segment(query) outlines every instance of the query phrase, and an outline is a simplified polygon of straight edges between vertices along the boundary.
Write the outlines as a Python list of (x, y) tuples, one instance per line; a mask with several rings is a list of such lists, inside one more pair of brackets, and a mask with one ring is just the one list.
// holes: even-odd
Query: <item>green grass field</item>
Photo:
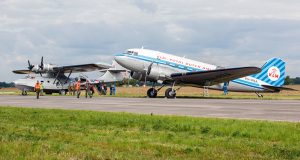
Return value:
[(0, 159), (115, 159), (300, 159), (300, 123), (257, 121), (207, 118), (200, 118), (169, 116), (143, 115), (123, 113), (110, 113), (86, 111), (78, 111), (35, 109), (31, 109), (7, 107), (0, 107)]

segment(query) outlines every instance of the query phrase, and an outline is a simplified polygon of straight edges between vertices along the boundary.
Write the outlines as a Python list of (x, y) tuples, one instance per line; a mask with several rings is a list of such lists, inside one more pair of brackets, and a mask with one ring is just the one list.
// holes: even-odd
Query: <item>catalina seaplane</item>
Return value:
[[(44, 87), (43, 91), (47, 94), (58, 93), (62, 95), (66, 94), (69, 89), (69, 87), (73, 85), (76, 80), (80, 78), (83, 86), (85, 82), (94, 83), (104, 82), (105, 83), (121, 81), (124, 79), (123, 72), (126, 72), (126, 70), (116, 68), (115, 63), (111, 65), (103, 63), (95, 63), (75, 65), (63, 66), (59, 66), (51, 64), (44, 64), (42, 56), (41, 63), (36, 65), (32, 65), (28, 59), (28, 69), (24, 70), (14, 70), (13, 73), (20, 74), (29, 74), (25, 78), (19, 79), (14, 82), (16, 88), (22, 91), (22, 95), (27, 95), (27, 92), (33, 92), (36, 81), (42, 82)], [(98, 71), (99, 70), (102, 74), (102, 76), (95, 80), (89, 80), (86, 76), (82, 75), (78, 77), (74, 78), (70, 78), (72, 73), (80, 73), (85, 72)]]
[[(284, 89), (291, 90), (291, 89), (283, 87), (285, 74), (285, 62), (278, 58), (273, 58), (267, 61), (261, 68), (255, 67), (249, 67), (227, 68), (222, 67), (197, 61), (157, 51), (141, 48), (143, 49), (129, 49), (124, 53), (115, 55), (114, 60), (125, 68), (131, 71), (131, 77), (140, 81), (148, 81), (153, 82), (153, 86), (147, 91), (147, 96), (151, 98), (157, 97), (158, 91), (166, 85), (170, 86), (165, 92), (165, 97), (170, 98), (176, 98), (176, 93), (182, 86), (189, 85), (187, 86), (201, 87), (218, 90), (244, 92), (255, 92), (259, 97), (263, 96), (259, 93), (266, 92), (279, 92)], [(155, 82), (163, 85), (157, 89), (155, 87)], [(175, 85), (180, 87), (176, 88), (175, 89)]]

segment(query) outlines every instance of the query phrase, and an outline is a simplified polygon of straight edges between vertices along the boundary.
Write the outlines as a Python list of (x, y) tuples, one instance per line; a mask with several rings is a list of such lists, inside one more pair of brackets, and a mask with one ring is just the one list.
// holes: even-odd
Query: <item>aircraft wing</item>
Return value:
[(92, 63), (90, 64), (73, 65), (67, 66), (54, 67), (53, 70), (56, 71), (60, 71), (66, 73), (70, 73), (70, 72), (74, 73), (79, 72), (87, 72), (99, 70), (108, 69), (112, 67), (112, 66), (107, 64), (101, 63)]
[(99, 70), (99, 72), (107, 72), (108, 71), (114, 73), (126, 72), (128, 70), (122, 69), (118, 69), (110, 68), (112, 69), (107, 69)]
[(209, 86), (225, 82), (250, 75), (255, 74), (261, 72), (261, 69), (256, 67), (242, 67), (238, 68), (231, 68), (221, 69), (206, 71), (189, 72), (183, 73), (175, 73), (171, 74), (171, 78), (177, 82), (177, 83), (194, 84), (202, 86)]
[(29, 74), (33, 72), (29, 70), (15, 70), (11, 72), (14, 72), (12, 73), (19, 74)]

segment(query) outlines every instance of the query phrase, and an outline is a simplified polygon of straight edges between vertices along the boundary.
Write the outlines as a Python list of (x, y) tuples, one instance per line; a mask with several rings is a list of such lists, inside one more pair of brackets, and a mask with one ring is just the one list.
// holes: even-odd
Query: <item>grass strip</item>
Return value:
[(201, 118), (174, 116), (141, 115), (137, 114), (121, 113), (112, 113), (88, 111), (59, 110), (49, 109), (34, 109), (11, 107), (0, 107), (0, 159), (300, 159), (300, 123), (259, 121), (209, 118)]

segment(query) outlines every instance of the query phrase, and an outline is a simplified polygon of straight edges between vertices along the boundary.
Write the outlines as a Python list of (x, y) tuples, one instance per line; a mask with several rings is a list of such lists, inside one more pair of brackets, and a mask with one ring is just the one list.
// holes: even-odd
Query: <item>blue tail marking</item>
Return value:
[(260, 73), (253, 75), (253, 77), (265, 82), (272, 86), (283, 86), (284, 82), (285, 74), (285, 62), (279, 58), (273, 58), (269, 60), (263, 65), (262, 70)]

